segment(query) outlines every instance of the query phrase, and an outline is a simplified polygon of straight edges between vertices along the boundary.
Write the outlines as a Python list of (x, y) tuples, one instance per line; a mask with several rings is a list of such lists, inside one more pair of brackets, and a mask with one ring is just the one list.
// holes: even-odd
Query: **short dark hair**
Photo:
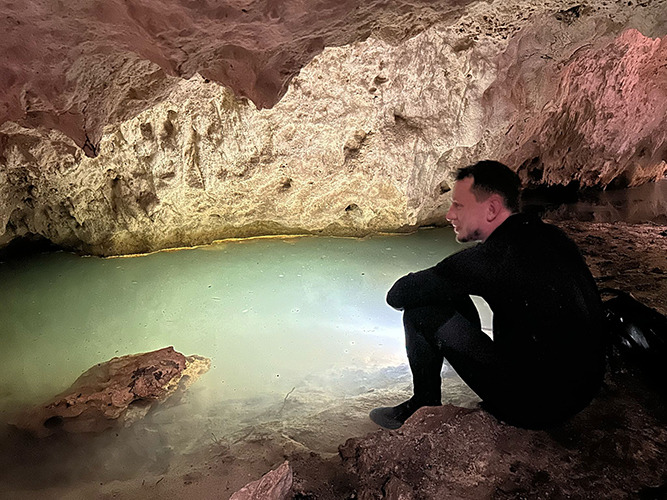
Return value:
[(503, 199), (505, 206), (513, 213), (518, 212), (520, 208), (520, 194), (521, 182), (517, 174), (507, 166), (497, 161), (488, 160), (484, 160), (468, 166), (460, 168), (455, 172), (455, 180), (458, 181), (469, 177), (473, 177), (473, 184), (471, 189), (475, 196), (487, 197), (491, 194), (499, 194)]

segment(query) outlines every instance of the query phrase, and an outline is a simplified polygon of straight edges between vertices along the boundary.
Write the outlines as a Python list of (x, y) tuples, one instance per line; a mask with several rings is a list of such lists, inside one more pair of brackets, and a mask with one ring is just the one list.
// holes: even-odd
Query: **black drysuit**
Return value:
[[(415, 398), (422, 405), (440, 404), (440, 373), (444, 357), (483, 401), (482, 405), (499, 418), (513, 424), (528, 427), (543, 427), (557, 423), (577, 413), (589, 403), (599, 388), (604, 374), (603, 318), (601, 301), (594, 281), (576, 246), (561, 230), (529, 214), (513, 214), (482, 243), (452, 255), (431, 268), (404, 276), (395, 283), (387, 295), (387, 302), (394, 308), (403, 310), (408, 357), (413, 375)], [(469, 295), (482, 296), (493, 311), (493, 341), (482, 331), (478, 314)]]

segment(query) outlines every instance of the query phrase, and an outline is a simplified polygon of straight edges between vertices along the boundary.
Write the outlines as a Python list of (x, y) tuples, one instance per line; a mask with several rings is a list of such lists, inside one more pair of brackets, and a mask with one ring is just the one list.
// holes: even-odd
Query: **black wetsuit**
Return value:
[[(388, 293), (387, 301), (392, 307), (403, 310), (408, 356), (413, 375), (415, 397), (422, 405), (438, 404), (440, 400), (440, 373), (444, 357), (471, 388), (478, 394), (489, 411), (507, 422), (528, 427), (543, 427), (562, 421), (584, 408), (597, 392), (604, 374), (604, 361), (602, 304), (595, 283), (575, 244), (559, 229), (533, 216), (514, 213), (482, 243), (452, 255), (432, 268), (406, 275), (397, 281)], [(493, 312), (493, 341), (482, 331), (478, 314), (469, 295), (484, 297)]]

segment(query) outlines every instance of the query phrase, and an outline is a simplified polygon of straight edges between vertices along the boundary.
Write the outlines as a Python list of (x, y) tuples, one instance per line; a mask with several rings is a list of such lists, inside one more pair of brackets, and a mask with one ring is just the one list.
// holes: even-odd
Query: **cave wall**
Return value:
[(104, 126), (119, 123), (161, 100), (180, 78), (188, 79), (196, 74), (225, 85), (238, 95), (248, 97), (260, 108), (272, 107), (282, 97), (291, 78), (326, 46), (341, 46), (373, 35), (387, 40), (400, 41), (438, 21), (458, 14), (471, 0), (251, 0), (227, 0), (223, 2), (176, 0), (0, 0), (0, 122), (13, 121), (23, 126), (52, 128), (63, 132), (92, 157), (98, 154)]
[[(666, 168), (667, 64), (667, 16), (665, 2), (597, 2), (587, 5), (524, 1), (507, 4), (453, 4), (440, 11), (415, 6), (391, 11), (386, 22), (375, 21), (372, 37), (368, 20), (346, 27), (341, 39), (346, 45), (300, 51), (302, 59), (322, 50), (294, 76), (285, 72), (284, 82), (261, 95), (220, 73), (191, 71), (181, 74), (135, 55), (96, 56), (107, 70), (100, 76), (86, 58), (75, 61), (93, 82), (105, 78), (104, 92), (88, 91), (91, 120), (107, 125), (99, 140), (82, 139), (75, 128), (62, 127), (44, 114), (6, 122), (0, 126), (0, 245), (20, 235), (41, 235), (59, 244), (96, 254), (125, 254), (207, 242), (224, 237), (279, 233), (360, 235), (381, 231), (395, 231), (443, 221), (452, 170), (483, 158), (499, 158), (517, 170), (526, 184), (633, 185), (663, 177)], [(296, 17), (321, 33), (328, 30), (306, 17)], [(261, 80), (260, 70), (243, 72)], [(334, 22), (327, 29), (343, 29)]]

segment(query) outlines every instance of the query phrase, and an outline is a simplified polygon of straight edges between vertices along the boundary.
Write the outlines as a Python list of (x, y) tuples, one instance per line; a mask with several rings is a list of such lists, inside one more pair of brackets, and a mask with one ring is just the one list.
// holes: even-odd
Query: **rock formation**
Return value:
[(269, 472), (259, 479), (250, 483), (231, 496), (229, 500), (289, 500), (293, 498), (292, 493), (292, 469), (287, 461), (276, 469)]
[(667, 86), (657, 82), (667, 82), (667, 37), (653, 39), (645, 37), (637, 30), (628, 30), (606, 46), (598, 48), (582, 47), (567, 62), (559, 74), (559, 85), (554, 98), (545, 104), (541, 112), (531, 118), (521, 132), (517, 128), (512, 134), (519, 146), (508, 155), (508, 163), (518, 166), (526, 184), (565, 184), (575, 182), (582, 186), (601, 185), (635, 186), (645, 182), (662, 178), (667, 157), (667, 134), (664, 117), (667, 110)]
[(144, 416), (154, 406), (163, 402), (176, 393), (184, 390), (209, 369), (211, 360), (195, 355), (187, 357), (177, 352), (171, 346), (147, 353), (117, 357), (93, 367), (81, 375), (72, 386), (46, 403), (29, 410), (15, 419), (13, 425), (37, 437), (44, 437), (61, 432), (74, 433), (99, 432), (115, 426), (127, 426)]
[[(1, 80), (0, 127), (0, 246), (19, 236), (40, 236), (62, 246), (100, 255), (133, 253), (208, 242), (219, 238), (281, 233), (360, 235), (383, 231), (400, 231), (443, 221), (451, 170), (482, 158), (503, 159), (519, 171), (525, 184), (632, 185), (664, 177), (667, 146), (666, 111), (667, 6), (664, 0), (593, 2), (585, 5), (543, 0), (516, 0), (508, 4), (458, 1), (365, 3), (320, 1), (306, 9), (298, 2), (243, 1), (216, 7), (175, 2), (69, 2), (66, 6), (44, 5), (34, 0), (23, 11), (6, 1), (0, 67)], [(36, 31), (46, 51), (29, 41)]]
[(54, 128), (68, 135), (90, 156), (96, 156), (104, 125), (124, 120), (158, 100), (182, 77), (187, 79), (197, 73), (232, 89), (237, 95), (248, 97), (260, 108), (273, 106), (285, 92), (289, 81), (309, 60), (326, 46), (344, 45), (367, 37), (372, 33), (391, 40), (400, 40), (440, 19), (445, 19), (460, 11), (470, 0), (404, 1), (319, 0), (305, 4), (297, 0), (233, 0), (223, 4), (200, 2), (129, 0), (77, 0), (59, 3), (30, 0), (19, 3), (3, 0), (1, 5), (0, 38), (0, 122), (14, 121), (26, 126)]
[(357, 475), (356, 493), (358, 499), (433, 499), (450, 498), (467, 499), (490, 498), (499, 499), (522, 498), (663, 498), (667, 467), (667, 437), (664, 408), (654, 394), (640, 391), (632, 377), (624, 376), (609, 382), (594, 404), (563, 426), (547, 431), (530, 431), (506, 425), (480, 409), (465, 409), (452, 406), (421, 408), (399, 431), (380, 431), (361, 438), (350, 439), (341, 449), (341, 456), (352, 474)]

